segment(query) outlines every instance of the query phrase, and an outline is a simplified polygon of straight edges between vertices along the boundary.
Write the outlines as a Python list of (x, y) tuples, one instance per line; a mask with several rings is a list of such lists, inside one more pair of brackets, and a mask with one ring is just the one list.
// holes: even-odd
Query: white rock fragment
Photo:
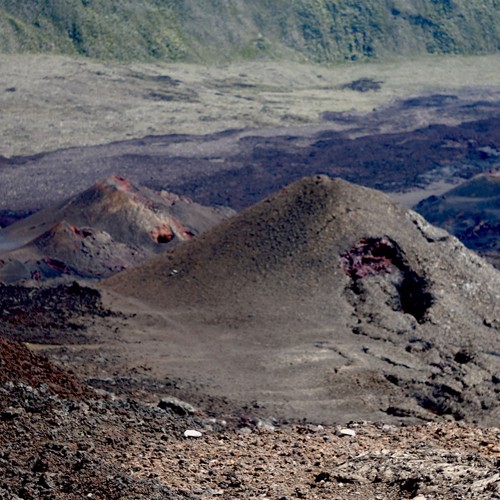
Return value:
[(353, 437), (357, 434), (356, 433), (354, 430), (345, 428), (339, 430), (338, 433), (339, 436), (348, 436)]
[(324, 430), (324, 427), (321, 425), (314, 426), (314, 425), (310, 427), (310, 430), (315, 433), (320, 432)]
[(189, 438), (200, 438), (202, 435), (202, 433), (198, 431), (189, 429), (184, 432), (184, 437)]
[(260, 420), (257, 423), (257, 428), (258, 428), (263, 431), (269, 432), (273, 432), (275, 431), (275, 427), (271, 424), (262, 420), (258, 419)]
[(472, 491), (479, 491), (484, 490), (491, 484), (495, 482), (500, 482), (500, 473), (497, 473), (492, 476), (487, 478), (474, 481), (471, 488)]
[(384, 424), (382, 427), (382, 431), (385, 432), (392, 432), (396, 430), (396, 426), (388, 424)]

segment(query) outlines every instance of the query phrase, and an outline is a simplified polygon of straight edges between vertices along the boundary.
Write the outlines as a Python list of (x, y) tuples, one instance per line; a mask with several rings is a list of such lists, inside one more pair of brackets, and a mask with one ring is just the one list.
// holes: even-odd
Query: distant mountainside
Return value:
[(479, 175), (440, 196), (432, 196), (420, 202), (414, 209), (435, 225), (443, 228), (458, 238), (469, 248), (473, 249), (498, 268), (500, 268), (500, 171), (497, 172)]
[(101, 0), (27, 0), (22, 2), (0, 0), (0, 52), (52, 52), (122, 60), (166, 59), (171, 60), (221, 60), (290, 57), (322, 62), (351, 60), (381, 57), (393, 54), (409, 55), (427, 53), (481, 53), (498, 51), (500, 45), (500, 10), (497, 0), (361, 0), (285, 0), (245, 2), (241, 0), (183, 0), (179, 1), (141, 0), (124, 0), (118, 3)]

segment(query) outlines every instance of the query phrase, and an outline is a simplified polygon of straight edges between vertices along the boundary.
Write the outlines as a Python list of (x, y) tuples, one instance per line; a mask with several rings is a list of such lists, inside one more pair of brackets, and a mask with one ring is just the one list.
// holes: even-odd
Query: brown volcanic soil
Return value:
[[(7, 499), (64, 498), (79, 498), (95, 496), (99, 498), (178, 498), (185, 495), (178, 495), (171, 489), (151, 480), (134, 478), (116, 457), (110, 459), (109, 451), (130, 441), (129, 436), (145, 417), (150, 425), (152, 411), (128, 411), (130, 404), (126, 402), (115, 402), (98, 396), (93, 390), (76, 379), (74, 375), (56, 366), (45, 358), (31, 352), (23, 345), (0, 338), (0, 363), (2, 370), (0, 383), (0, 496)], [(172, 432), (176, 425), (172, 418), (163, 412), (163, 433)], [(131, 423), (130, 415), (134, 416), (134, 424)]]
[(38, 388), (43, 384), (47, 386), (50, 391), (57, 394), (62, 397), (73, 398), (95, 397), (95, 393), (90, 388), (79, 382), (75, 375), (62, 369), (49, 361), (44, 357), (31, 352), (25, 345), (15, 341), (8, 340), (2, 336), (0, 340), (1, 365), (2, 369), (0, 373), (0, 384), (4, 386), (8, 382), (16, 385), (21, 383), (34, 388)]
[[(72, 367), (81, 379), (16, 342), (0, 339), (0, 497), (5, 498), (204, 498), (345, 499), (465, 498), (500, 499), (498, 387), (498, 274), (449, 236), (375, 192), (323, 177), (306, 179), (151, 263), (113, 278), (107, 286), (140, 297), (126, 299), (108, 291), (105, 303), (114, 303), (121, 315), (110, 315), (101, 302), (100, 292), (77, 286), (41, 289), (3, 288), (1, 309), (10, 323), (10, 337), (27, 329), (45, 331), (60, 323), (59, 339), (73, 338), (62, 326), (74, 321), (94, 343), (46, 349), (51, 358)], [(176, 395), (200, 408), (196, 411), (179, 402), (167, 410), (157, 407), (160, 399)], [(184, 438), (187, 428), (201, 431), (201, 438)], [(492, 427), (477, 427), (470, 422), (474, 418)], [(101, 390), (96, 393), (81, 380)]]
[(296, 182), (281, 192), (167, 254), (114, 277), (103, 285), (110, 291), (105, 302), (113, 308), (137, 315), (119, 330), (123, 340), (135, 347), (115, 350), (129, 365), (149, 367), (154, 378), (174, 377), (186, 380), (214, 396), (227, 398), (235, 409), (255, 400), (259, 415), (324, 423), (364, 419), (404, 421), (431, 420), (445, 416), (497, 425), (500, 420), (498, 401), (500, 274), (446, 233), (427, 224), (420, 216), (393, 203), (384, 194), (321, 176)]
[[(183, 416), (131, 399), (116, 399), (110, 394), (97, 395), (74, 376), (18, 343), (0, 339), (0, 494), (2, 498), (48, 499), (93, 497), (114, 499), (241, 498), (269, 498), (352, 499), (360, 497), (387, 499), (422, 498), (466, 498), (489, 499), (500, 498), (499, 456), (500, 452), (500, 429), (438, 423), (409, 427), (363, 422), (349, 424), (350, 437), (341, 426), (271, 424), (248, 416), (237, 421), (209, 418), (201, 412), (190, 416)], [(201, 438), (185, 439), (182, 432), (188, 428), (201, 430)]]

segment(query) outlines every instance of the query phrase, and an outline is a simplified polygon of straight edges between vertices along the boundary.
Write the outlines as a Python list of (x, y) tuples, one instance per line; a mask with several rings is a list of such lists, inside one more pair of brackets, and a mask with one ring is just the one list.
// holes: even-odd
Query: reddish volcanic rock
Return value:
[(396, 250), (393, 244), (386, 238), (377, 239), (371, 238), (363, 238), (357, 245), (347, 252), (341, 255), (341, 262), (345, 272), (351, 277), (356, 278), (361, 278), (370, 274), (389, 273), (393, 270), (395, 265), (393, 261)]
[(172, 230), (171, 228), (166, 226), (167, 225), (163, 225), (160, 227), (154, 228), (152, 232), (152, 237), (155, 242), (160, 243), (168, 243), (174, 239), (174, 235)]
[(91, 397), (95, 397), (95, 392), (78, 380), (74, 374), (57, 366), (48, 360), (45, 356), (34, 353), (24, 344), (5, 339), (0, 336), (0, 386), (9, 381), (16, 383), (21, 382), (32, 387), (39, 387), (43, 384), (47, 385), (51, 392), (60, 396), (74, 398)]

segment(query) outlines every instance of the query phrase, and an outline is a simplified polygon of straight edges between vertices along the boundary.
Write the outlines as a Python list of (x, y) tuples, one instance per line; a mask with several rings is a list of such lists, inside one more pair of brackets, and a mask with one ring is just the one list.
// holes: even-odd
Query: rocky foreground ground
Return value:
[[(333, 499), (369, 498), (388, 499), (416, 498), (422, 499), (487, 499), (500, 498), (500, 429), (478, 427), (458, 422), (430, 422), (415, 426), (397, 426), (374, 422), (353, 422), (344, 426), (325, 426), (308, 423), (290, 424), (253, 417), (207, 414), (175, 400), (149, 403), (91, 388), (70, 373), (18, 343), (0, 339), (0, 497), (5, 499), (66, 498), (219, 498)], [(185, 437), (186, 430), (198, 431), (197, 437)]]

